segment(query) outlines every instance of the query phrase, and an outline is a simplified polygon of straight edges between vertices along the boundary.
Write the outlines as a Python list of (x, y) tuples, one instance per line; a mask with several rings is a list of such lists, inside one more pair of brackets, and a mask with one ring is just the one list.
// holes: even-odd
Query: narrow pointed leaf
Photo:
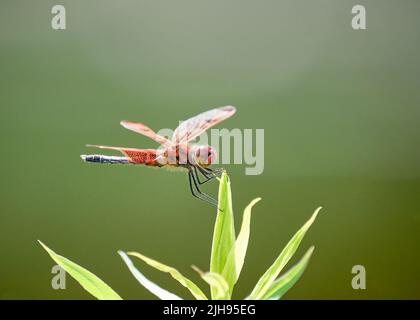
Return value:
[(293, 287), (303, 274), (308, 264), (314, 249), (312, 246), (305, 254), (301, 260), (283, 275), (278, 279), (274, 282), (267, 292), (262, 298), (264, 300), (277, 300), (281, 298), (289, 289)]
[(81, 285), (85, 290), (91, 294), (96, 298), (100, 300), (123, 300), (115, 291), (99, 278), (95, 275), (86, 269), (80, 266), (66, 258), (62, 256), (57, 254), (40, 241), (38, 241), (47, 252), (54, 261), (59, 265)]
[(280, 254), (275, 261), (259, 280), (256, 285), (249, 297), (251, 299), (261, 299), (265, 295), (272, 284), (287, 263), (294, 254), (299, 246), (305, 234), (309, 228), (315, 220), (317, 215), (322, 207), (319, 207), (310, 218), (292, 238)]
[(212, 272), (203, 272), (199, 269), (193, 265), (193, 269), (198, 272), (202, 279), (207, 282), (210, 286), (212, 288), (214, 288), (214, 294), (212, 297), (213, 300), (230, 300), (231, 296), (229, 292), (229, 286), (224, 277), (219, 274)]
[[(235, 244), (235, 235), (231, 193), (230, 183), (227, 173), (223, 172), (219, 185), (218, 206), (218, 212), (214, 229), (212, 247), (210, 265), (210, 272), (221, 275), (224, 271), (228, 256)], [(229, 288), (232, 289), (234, 285), (236, 277), (234, 264), (231, 264), (230, 269), (225, 271), (227, 276), (225, 280), (228, 284)], [(211, 285), (211, 291), (212, 297), (214, 300), (217, 288)]]
[(207, 300), (207, 298), (198, 286), (190, 280), (182, 275), (179, 271), (172, 267), (168, 266), (148, 257), (136, 252), (127, 252), (128, 255), (137, 257), (146, 263), (150, 266), (160, 271), (168, 273), (183, 286), (186, 287), (197, 300)]
[[(236, 283), (240, 275), (244, 262), (248, 245), (250, 233), (251, 210), (254, 205), (262, 199), (260, 198), (256, 198), (245, 208), (243, 216), (242, 225), (234, 246), (229, 254), (228, 259), (223, 272), (222, 275), (226, 278), (228, 274), (232, 269), (232, 263), (234, 266), (235, 283)], [(229, 292), (232, 293), (232, 291)]]
[(122, 251), (118, 251), (123, 260), (126, 264), (130, 271), (137, 280), (142, 285), (161, 300), (182, 300), (180, 297), (160, 287), (148, 279), (136, 268), (131, 260), (127, 255), (127, 254)]

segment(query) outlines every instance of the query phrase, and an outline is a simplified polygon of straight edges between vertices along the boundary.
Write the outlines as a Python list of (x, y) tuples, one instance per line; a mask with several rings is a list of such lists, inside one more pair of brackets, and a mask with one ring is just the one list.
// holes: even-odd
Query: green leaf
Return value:
[(198, 268), (196, 266), (192, 266), (193, 268), (202, 278), (205, 281), (209, 284), (211, 288), (214, 288), (214, 294), (212, 297), (213, 300), (230, 300), (231, 296), (229, 292), (229, 286), (224, 277), (219, 274), (212, 272), (203, 272)]
[(274, 282), (267, 292), (262, 298), (264, 300), (276, 300), (281, 298), (289, 289), (293, 287), (303, 274), (308, 264), (314, 249), (312, 246), (305, 254), (302, 259), (282, 276)]
[(216, 273), (208, 272), (203, 274), (202, 278), (213, 288), (214, 288), (214, 294), (213, 299), (216, 300), (230, 300), (229, 288), (228, 284), (224, 278), (224, 277)]
[(39, 240), (38, 241), (43, 247), (55, 262), (58, 264), (69, 274), (87, 291), (95, 297), (100, 300), (121, 300), (123, 299), (104, 282), (99, 278), (89, 271), (66, 258), (57, 254), (49, 248)]
[(249, 299), (261, 299), (267, 292), (283, 268), (294, 254), (299, 246), (305, 234), (316, 218), (317, 214), (318, 214), (322, 207), (319, 207), (310, 218), (292, 238), (280, 254), (275, 261), (259, 280), (256, 285), (249, 297)]
[(147, 257), (139, 253), (135, 252), (127, 252), (128, 255), (137, 257), (142, 260), (150, 266), (160, 271), (168, 273), (183, 286), (186, 287), (197, 300), (207, 300), (207, 298), (200, 288), (190, 280), (182, 275), (179, 271), (172, 267), (163, 264), (157, 261)]
[(232, 268), (232, 264), (234, 264), (235, 283), (237, 282), (243, 266), (246, 254), (248, 244), (249, 240), (250, 232), (251, 210), (254, 205), (262, 199), (260, 198), (256, 198), (245, 208), (242, 222), (241, 229), (237, 238), (235, 244), (230, 253), (222, 275), (226, 278), (228, 274)]
[[(223, 172), (219, 185), (218, 206), (218, 211), (214, 229), (212, 246), (210, 264), (210, 272), (221, 275), (224, 271), (228, 256), (235, 244), (235, 235), (231, 193), (230, 183), (227, 173)], [(236, 276), (234, 264), (231, 264), (230, 268), (225, 271), (226, 277), (225, 279), (229, 287), (231, 292), (235, 283)], [(215, 286), (211, 286), (211, 290), (212, 298), (215, 298), (217, 288)]]
[(134, 265), (131, 259), (127, 255), (127, 254), (122, 251), (118, 251), (123, 260), (126, 264), (130, 271), (137, 280), (142, 285), (161, 300), (182, 300), (180, 297), (160, 287), (145, 277)]

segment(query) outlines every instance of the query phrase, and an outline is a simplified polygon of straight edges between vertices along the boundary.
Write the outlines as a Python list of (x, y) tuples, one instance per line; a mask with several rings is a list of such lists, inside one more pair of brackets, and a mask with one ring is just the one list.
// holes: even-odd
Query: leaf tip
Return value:
[(117, 252), (126, 264), (129, 262), (127, 261), (131, 262), (130, 258), (128, 257), (127, 253), (121, 250), (118, 250)]
[(45, 245), (42, 241), (38, 239), (39, 240), (37, 240), (39, 244), (43, 247), (45, 251), (50, 254), (52, 251), (50, 248)]
[(315, 220), (320, 211), (323, 207), (321, 206), (319, 206), (314, 212), (310, 220), (313, 221)]
[(253, 206), (257, 203), (263, 199), (260, 197), (258, 197), (256, 198), (250, 202), (250, 206), (252, 207)]
[(198, 267), (194, 265), (191, 265), (191, 268), (196, 272), (202, 277), (205, 273)]

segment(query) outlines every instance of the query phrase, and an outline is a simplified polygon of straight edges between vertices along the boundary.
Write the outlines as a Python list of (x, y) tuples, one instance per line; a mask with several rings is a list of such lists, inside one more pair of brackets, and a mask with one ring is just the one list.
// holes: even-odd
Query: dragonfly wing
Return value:
[(172, 142), (166, 138), (156, 133), (151, 129), (145, 125), (144, 124), (131, 121), (124, 120), (119, 123), (123, 126), (123, 127), (127, 129), (143, 135), (150, 138), (155, 141), (162, 145), (168, 146), (172, 145)]
[(177, 144), (181, 144), (186, 143), (192, 140), (197, 137), (208, 129), (214, 126), (228, 118), (232, 116), (236, 111), (235, 107), (231, 106), (226, 106), (219, 108), (213, 109), (202, 113), (183, 122), (177, 127), (171, 139), (173, 143)]
[(158, 150), (152, 149), (140, 149), (134, 148), (118, 147), (99, 145), (86, 145), (89, 147), (94, 147), (102, 149), (112, 150), (119, 151), (124, 155), (130, 159), (130, 162), (135, 163), (143, 163), (147, 162), (154, 161), (156, 160), (160, 153)]

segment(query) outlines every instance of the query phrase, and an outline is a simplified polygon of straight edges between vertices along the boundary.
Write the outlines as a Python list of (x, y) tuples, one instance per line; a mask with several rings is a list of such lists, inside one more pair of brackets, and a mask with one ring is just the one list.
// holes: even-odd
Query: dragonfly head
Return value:
[(216, 153), (215, 149), (210, 146), (206, 145), (208, 146), (198, 146), (194, 151), (194, 155), (197, 162), (200, 166), (206, 167), (212, 164), (212, 163), (216, 157)]

